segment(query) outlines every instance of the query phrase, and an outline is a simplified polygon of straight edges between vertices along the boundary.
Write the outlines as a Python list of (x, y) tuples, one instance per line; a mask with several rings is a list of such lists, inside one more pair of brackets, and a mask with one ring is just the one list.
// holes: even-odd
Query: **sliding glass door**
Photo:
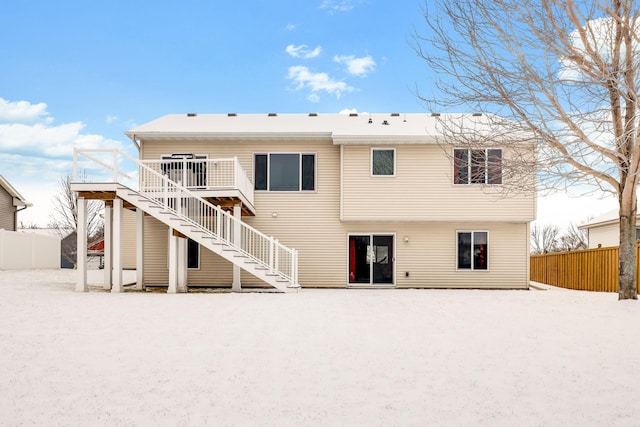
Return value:
[(349, 235), (349, 284), (354, 285), (394, 285), (394, 235), (363, 234)]

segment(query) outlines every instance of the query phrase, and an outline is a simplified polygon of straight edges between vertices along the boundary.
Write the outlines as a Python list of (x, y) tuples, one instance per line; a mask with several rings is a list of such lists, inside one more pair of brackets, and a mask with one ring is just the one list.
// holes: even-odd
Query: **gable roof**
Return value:
[(22, 197), (8, 181), (0, 174), (0, 187), (4, 188), (7, 193), (13, 197), (14, 206), (19, 207), (29, 207), (33, 205)]
[(345, 144), (428, 144), (437, 143), (436, 138), (444, 134), (439, 130), (444, 119), (455, 124), (461, 124), (480, 132), (489, 133), (497, 119), (505, 123), (504, 119), (489, 115), (465, 114), (423, 114), (415, 113), (371, 114), (367, 113), (357, 114), (192, 114), (169, 114), (134, 128), (125, 133), (137, 146), (140, 140), (229, 139), (273, 138), (285, 139), (332, 138), (334, 144), (340, 145)]

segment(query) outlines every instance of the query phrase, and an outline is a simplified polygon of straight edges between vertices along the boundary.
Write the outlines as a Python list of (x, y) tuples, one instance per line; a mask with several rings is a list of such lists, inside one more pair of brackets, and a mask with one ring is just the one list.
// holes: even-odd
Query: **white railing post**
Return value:
[(275, 250), (274, 263), (274, 268), (275, 272), (279, 272), (279, 246), (278, 241), (276, 238), (274, 241)]
[(270, 272), (273, 273), (274, 271), (274, 241), (273, 237), (269, 237), (269, 264)]
[(113, 159), (114, 183), (117, 183), (118, 181), (118, 150), (114, 149), (113, 154)]
[(77, 183), (78, 173), (78, 150), (74, 146), (73, 151), (73, 181)]
[(239, 165), (238, 158), (236, 157), (234, 157), (234, 169), (233, 186), (234, 188), (238, 188), (238, 184), (239, 168), (240, 170)]
[(222, 225), (221, 210), (218, 206), (214, 211), (216, 216), (216, 229), (217, 241), (220, 242), (221, 238), (221, 227)]
[(290, 281), (292, 286), (296, 284), (297, 280), (296, 281), (297, 252), (296, 250), (292, 249), (291, 252), (291, 268), (290, 272), (291, 276)]
[(165, 211), (168, 211), (169, 201), (168, 180), (165, 175), (162, 180), (163, 192), (164, 201), (163, 202), (163, 206)]

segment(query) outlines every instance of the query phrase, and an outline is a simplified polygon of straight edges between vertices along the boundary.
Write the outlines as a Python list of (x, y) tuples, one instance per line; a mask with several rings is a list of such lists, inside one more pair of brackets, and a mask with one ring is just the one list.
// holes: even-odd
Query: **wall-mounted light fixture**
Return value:
[(273, 212), (272, 215), (273, 218), (277, 218), (278, 217), (278, 213), (277, 212)]
[(409, 242), (409, 236), (404, 236), (404, 242), (407, 243)]

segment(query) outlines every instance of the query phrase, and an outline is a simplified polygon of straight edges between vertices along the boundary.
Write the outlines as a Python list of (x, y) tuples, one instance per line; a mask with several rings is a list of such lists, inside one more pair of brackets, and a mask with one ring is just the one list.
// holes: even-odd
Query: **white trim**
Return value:
[[(455, 241), (455, 271), (458, 272), (486, 272), (490, 271), (490, 266), (491, 256), (489, 256), (490, 248), (490, 231), (485, 229), (456, 229), (455, 232)], [(473, 249), (474, 233), (479, 233), (483, 232), (487, 234), (487, 269), (478, 269), (474, 268), (473, 261)], [(471, 233), (471, 268), (467, 269), (458, 267), (458, 258), (459, 254), (458, 235), (460, 233)]]
[[(370, 176), (377, 178), (391, 178), (396, 176), (396, 162), (397, 158), (396, 153), (396, 148), (386, 147), (371, 147), (370, 152)], [(373, 173), (373, 155), (374, 151), (393, 151), (393, 173), (390, 175), (379, 175)]]
[[(395, 288), (397, 285), (396, 268), (397, 232), (348, 232), (346, 242), (346, 254), (347, 258), (346, 269), (346, 283), (348, 288), (373, 288), (377, 289), (382, 288)], [(374, 236), (391, 236), (393, 239), (392, 246), (393, 244), (392, 263), (392, 283), (379, 283), (377, 284), (373, 283), (373, 263), (370, 263), (370, 282), (366, 284), (350, 283), (349, 279), (350, 271), (350, 245), (349, 241), (351, 236), (366, 236), (370, 237), (370, 246), (373, 246), (373, 240)]]

